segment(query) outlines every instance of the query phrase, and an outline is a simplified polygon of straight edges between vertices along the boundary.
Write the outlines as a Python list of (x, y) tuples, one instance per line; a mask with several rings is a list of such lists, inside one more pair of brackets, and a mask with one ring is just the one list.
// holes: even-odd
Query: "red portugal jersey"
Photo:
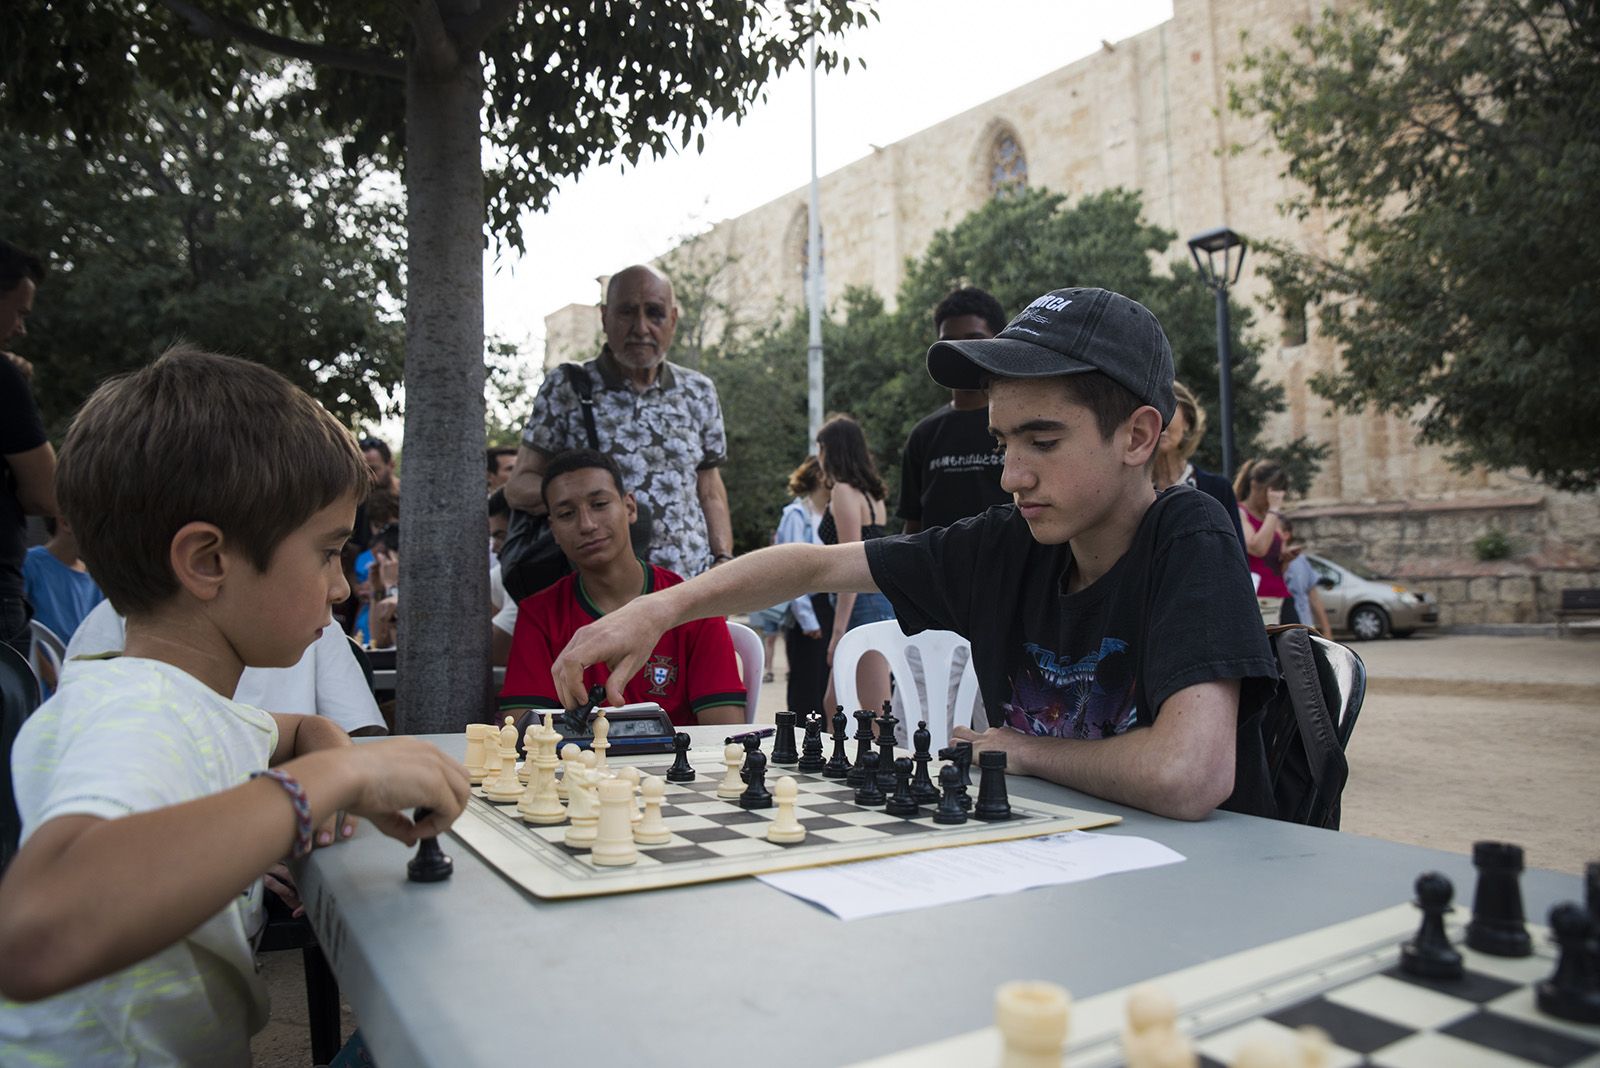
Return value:
[[(718, 617), (689, 622), (664, 632), (642, 670), (626, 685), (625, 696), (628, 703), (653, 702), (659, 704), (679, 727), (697, 725), (699, 713), (709, 708), (732, 705), (744, 708), (746, 694), (725, 620)], [(550, 666), (577, 630), (603, 615), (588, 596), (578, 575), (573, 573), (520, 602), (500, 703), (502, 709), (562, 707), (556, 695)], [(663, 568), (646, 565), (643, 594), (681, 583), (681, 577)], [(609, 669), (602, 663), (586, 669), (583, 680), (586, 687), (607, 683)]]

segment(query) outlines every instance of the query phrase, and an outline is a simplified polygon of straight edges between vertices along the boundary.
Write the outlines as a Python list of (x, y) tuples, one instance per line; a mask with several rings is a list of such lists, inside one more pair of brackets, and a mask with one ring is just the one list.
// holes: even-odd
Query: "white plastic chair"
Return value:
[[(931, 737), (930, 750), (935, 753), (948, 745), (956, 709), (975, 708), (973, 727), (988, 727), (978, 696), (978, 685), (967, 640), (955, 632), (931, 630), (907, 637), (894, 619), (862, 625), (845, 633), (835, 650), (832, 671), (836, 699), (849, 713), (857, 708), (856, 667), (863, 654), (873, 650), (886, 657), (906, 714), (896, 730), (903, 745), (918, 721), (926, 720)], [(948, 698), (948, 681), (956, 656), (966, 655), (966, 662), (953, 702)], [(917, 686), (906, 650), (917, 649), (922, 669), (922, 687)], [(932, 700), (925, 690), (931, 681), (934, 689)]]
[(30, 622), (31, 637), (28, 660), (31, 667), (40, 678), (44, 678), (43, 665), (48, 663), (52, 670), (51, 676), (59, 687), (66, 647), (65, 643), (50, 627), (33, 618)]
[(765, 653), (762, 638), (752, 628), (729, 619), (727, 624), (734, 649), (740, 664), (740, 668), (747, 694), (745, 711), (747, 723), (755, 723), (759, 698), (765, 669)]

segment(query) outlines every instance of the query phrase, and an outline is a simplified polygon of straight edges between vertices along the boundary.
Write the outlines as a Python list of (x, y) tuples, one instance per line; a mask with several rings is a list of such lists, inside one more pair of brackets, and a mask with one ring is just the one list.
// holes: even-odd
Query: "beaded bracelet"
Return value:
[(263, 777), (271, 779), (283, 788), (290, 798), (296, 815), (296, 840), (291, 856), (295, 860), (310, 854), (313, 847), (313, 827), (311, 806), (304, 788), (293, 775), (278, 769), (267, 769), (251, 772), (250, 780)]

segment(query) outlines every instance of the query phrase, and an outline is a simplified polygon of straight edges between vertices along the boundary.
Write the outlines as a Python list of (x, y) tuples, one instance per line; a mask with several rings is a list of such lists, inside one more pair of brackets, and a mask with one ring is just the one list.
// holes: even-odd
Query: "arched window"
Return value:
[(1012, 195), (1027, 187), (1027, 164), (1026, 157), (1015, 134), (1008, 129), (1000, 129), (991, 140), (988, 162), (989, 193), (993, 197), (1004, 197)]

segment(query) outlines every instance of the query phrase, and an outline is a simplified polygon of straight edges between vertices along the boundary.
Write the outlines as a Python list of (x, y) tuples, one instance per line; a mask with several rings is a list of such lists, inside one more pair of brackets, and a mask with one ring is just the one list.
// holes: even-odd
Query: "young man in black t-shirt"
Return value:
[(939, 342), (927, 353), (930, 375), (949, 388), (988, 388), (990, 429), (1005, 452), (1002, 481), (1015, 502), (942, 529), (833, 547), (779, 546), (753, 553), (681, 586), (636, 601), (577, 633), (553, 667), (559, 695), (570, 706), (583, 701), (582, 669), (602, 660), (610, 665), (615, 701), (662, 631), (682, 620), (755, 609), (806, 590), (884, 592), (907, 632), (940, 627), (968, 636), (991, 727), (982, 733), (954, 730), (977, 750), (1004, 749), (1010, 771), (1049, 779), (1091, 794), (1175, 818), (1200, 819), (1217, 807), (1270, 815), (1256, 714), (1277, 672), (1255, 604), (1245, 560), (1229, 519), (1215, 500), (1183, 485), (1156, 496), (1149, 469), (1160, 433), (1175, 407), (1171, 349), (1153, 314), (1133, 300), (1104, 290), (1068, 288), (1037, 298), (994, 339)]
[(26, 319), (32, 311), (35, 289), (46, 273), (40, 259), (0, 239), (0, 458), (0, 598), (0, 640), (26, 655), (30, 642), (29, 619), (31, 614), (25, 600), (22, 567), (25, 551), (25, 515), (55, 515), (57, 510), (53, 490), (55, 459), (29, 386), (30, 365), (6, 350), (10, 342), (27, 334)]

